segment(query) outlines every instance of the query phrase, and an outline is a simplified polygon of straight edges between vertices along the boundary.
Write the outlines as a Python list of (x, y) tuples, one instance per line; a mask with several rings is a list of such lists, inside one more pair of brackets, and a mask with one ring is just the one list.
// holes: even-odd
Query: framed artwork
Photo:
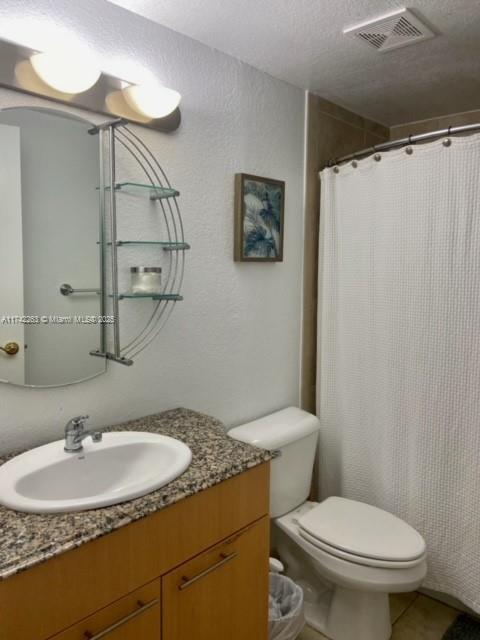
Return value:
[(269, 262), (278, 262), (283, 260), (284, 209), (285, 189), (285, 182), (277, 180), (242, 173), (235, 175), (235, 222), (234, 261)]

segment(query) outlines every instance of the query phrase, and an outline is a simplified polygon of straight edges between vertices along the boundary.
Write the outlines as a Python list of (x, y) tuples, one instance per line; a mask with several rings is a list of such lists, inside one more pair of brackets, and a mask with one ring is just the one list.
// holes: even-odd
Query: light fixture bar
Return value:
[(36, 74), (30, 61), (31, 56), (39, 52), (4, 40), (0, 40), (0, 86), (9, 89), (45, 98), (56, 102), (114, 118), (121, 118), (126, 121), (163, 132), (173, 132), (179, 127), (181, 119), (180, 109), (177, 107), (172, 113), (165, 117), (149, 120), (122, 103), (111, 98), (116, 95), (121, 96), (125, 83), (122, 79), (103, 73), (95, 84), (89, 89), (81, 93), (70, 95), (57, 91), (41, 80)]

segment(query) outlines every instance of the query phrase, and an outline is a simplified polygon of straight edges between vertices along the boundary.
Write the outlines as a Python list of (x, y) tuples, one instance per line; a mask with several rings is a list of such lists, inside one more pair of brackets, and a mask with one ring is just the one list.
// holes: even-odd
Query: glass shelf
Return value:
[(155, 300), (179, 301), (183, 300), (183, 296), (176, 294), (168, 294), (166, 293), (162, 294), (140, 293), (119, 293), (118, 296), (119, 300), (125, 299), (150, 298)]
[[(158, 185), (134, 183), (132, 182), (123, 182), (121, 183), (115, 183), (115, 191), (118, 193), (124, 193), (149, 197), (152, 200), (158, 200), (171, 197), (175, 197), (180, 195), (178, 191), (172, 188), (164, 187)], [(105, 190), (110, 192), (110, 186), (106, 186)]]
[[(144, 241), (140, 240), (136, 241), (124, 241), (120, 240), (116, 242), (116, 246), (158, 246), (162, 248), (167, 251), (184, 250), (188, 250), (191, 248), (189, 244), (184, 242), (176, 242), (154, 241)], [(106, 242), (105, 245), (107, 246), (111, 246), (111, 242)], [(101, 244), (97, 240), (97, 245)]]
[(190, 244), (183, 242), (175, 242), (153, 241), (140, 241), (142, 240), (134, 241), (126, 241), (120, 240), (116, 242), (118, 246), (126, 246), (128, 245), (132, 246), (136, 245), (141, 246), (145, 245), (146, 246), (151, 245), (155, 246), (159, 246), (166, 250), (186, 250), (190, 249)]

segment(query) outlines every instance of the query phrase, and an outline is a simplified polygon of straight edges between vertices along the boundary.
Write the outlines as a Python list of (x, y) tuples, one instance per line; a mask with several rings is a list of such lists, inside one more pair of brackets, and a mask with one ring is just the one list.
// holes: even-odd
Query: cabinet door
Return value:
[(162, 640), (268, 640), (268, 567), (269, 545), (269, 519), (266, 517), (226, 541), (180, 566), (162, 578)]
[(160, 580), (156, 580), (133, 592), (51, 638), (52, 640), (160, 640)]

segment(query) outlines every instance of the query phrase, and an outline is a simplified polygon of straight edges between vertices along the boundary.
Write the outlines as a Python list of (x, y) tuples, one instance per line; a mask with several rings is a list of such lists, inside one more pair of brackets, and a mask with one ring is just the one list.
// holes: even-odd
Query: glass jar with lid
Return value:
[(131, 285), (132, 293), (137, 294), (161, 294), (161, 274), (162, 270), (161, 267), (145, 267), (131, 267)]

